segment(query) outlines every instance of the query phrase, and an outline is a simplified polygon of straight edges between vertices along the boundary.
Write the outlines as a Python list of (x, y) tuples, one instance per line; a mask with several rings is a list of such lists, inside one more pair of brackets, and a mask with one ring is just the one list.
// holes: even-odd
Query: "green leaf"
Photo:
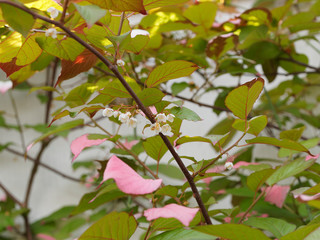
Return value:
[[(320, 138), (313, 138), (304, 141), (298, 142), (302, 145), (308, 149), (310, 149), (314, 147), (319, 143), (320, 139)], [(299, 151), (292, 150), (283, 148), (279, 148), (281, 149), (278, 152), (278, 156), (281, 157), (286, 157), (299, 152)]]
[(63, 36), (58, 35), (56, 39), (55, 39), (51, 37), (44, 37), (46, 36), (36, 38), (36, 41), (42, 49), (48, 53), (61, 59), (69, 60), (74, 61), (78, 55), (84, 51), (84, 47), (75, 40), (71, 38), (66, 38)]
[(272, 240), (269, 238), (262, 232), (257, 229), (252, 228), (245, 225), (237, 224), (220, 224), (222, 225), (217, 225), (203, 226), (195, 227), (194, 230), (198, 231), (218, 237), (225, 238), (231, 240), (246, 240), (251, 239), (268, 240)]
[(174, 165), (165, 164), (161, 164), (157, 165), (158, 164), (154, 164), (152, 165), (148, 165), (148, 166), (151, 170), (155, 172), (158, 168), (159, 173), (160, 173), (166, 176), (171, 178), (180, 180), (184, 180), (185, 178), (179, 167), (178, 167)]
[(291, 129), (291, 130), (282, 131), (280, 134), (280, 139), (288, 139), (294, 141), (295, 141), (299, 140), (302, 134), (305, 129), (305, 126), (303, 126), (303, 127)]
[(304, 158), (299, 158), (280, 167), (270, 176), (266, 182), (270, 186), (282, 180), (295, 175), (301, 172), (302, 172), (308, 168), (313, 165), (316, 160), (317, 159), (312, 159), (307, 161), (306, 162)]
[(49, 131), (44, 134), (35, 140), (33, 142), (31, 146), (32, 146), (50, 136), (56, 134), (60, 133), (64, 131), (69, 130), (78, 126), (80, 126), (84, 124), (84, 119), (78, 119), (73, 121), (67, 122), (58, 126), (53, 126), (48, 128), (50, 129), (51, 128), (53, 129)]
[(153, 194), (158, 195), (165, 195), (170, 196), (174, 198), (177, 197), (178, 191), (179, 190), (175, 187), (170, 185), (166, 185), (168, 186), (165, 186), (158, 190)]
[(170, 112), (178, 118), (182, 120), (197, 121), (203, 120), (195, 113), (195, 112), (187, 108), (183, 107), (174, 107), (170, 109)]
[(130, 52), (132, 52), (136, 54), (140, 54), (140, 53), (147, 45), (149, 41), (150, 40), (149, 35), (138, 35), (133, 38), (132, 39), (131, 35), (129, 31), (128, 33), (124, 35), (127, 36), (121, 41), (119, 46), (119, 50), (124, 50)]
[(191, 137), (189, 136), (184, 136), (180, 138), (176, 141), (177, 146), (178, 145), (180, 145), (185, 143), (194, 142), (204, 142), (211, 143), (213, 142), (209, 139), (204, 137), (198, 136)]
[(194, 5), (190, 7), (184, 12), (184, 16), (190, 20), (194, 23), (202, 25), (204, 28), (209, 29), (212, 25), (215, 19), (216, 13), (216, 12), (218, 8), (217, 4), (216, 4), (212, 2), (204, 2), (206, 3), (201, 3), (197, 5)]
[(54, 56), (50, 55), (43, 51), (42, 51), (41, 55), (31, 64), (31, 70), (36, 71), (40, 71), (44, 69), (54, 60)]
[(143, 3), (146, 10), (150, 10), (151, 9), (165, 6), (170, 5), (175, 5), (180, 3), (184, 3), (188, 1), (189, 0), (143, 0)]
[(114, 11), (123, 12), (128, 11), (139, 12), (142, 14), (146, 14), (146, 11), (143, 5), (143, 0), (123, 0), (119, 1), (109, 0), (88, 0), (88, 2), (97, 5), (102, 8), (109, 9)]
[(213, 239), (211, 235), (209, 235), (190, 229), (186, 229), (181, 228), (170, 231), (167, 231), (151, 238), (149, 239), (152, 240), (171, 240), (175, 239), (184, 240), (211, 240)]
[(309, 240), (316, 240), (319, 238), (315, 238), (309, 237), (314, 233), (320, 234), (319, 233), (319, 231), (320, 223), (316, 224), (314, 224), (306, 226), (304, 226), (300, 228), (295, 231), (288, 234), (280, 238), (279, 240), (302, 240), (300, 239)]
[(142, 102), (145, 106), (151, 106), (155, 104), (156, 103), (160, 102), (165, 95), (165, 94), (160, 91), (159, 89), (153, 88), (145, 88), (147, 89), (143, 89), (140, 93), (139, 91), (137, 95)]
[(107, 12), (99, 7), (95, 5), (84, 5), (86, 6), (75, 4), (77, 3), (73, 3), (80, 14), (85, 20), (89, 26), (94, 24), (100, 19), (105, 16)]
[[(99, 91), (101, 94), (106, 95), (110, 97), (130, 98), (131, 98), (131, 95), (121, 83), (119, 80), (115, 80), (111, 82), (110, 82), (105, 86), (103, 90)], [(135, 80), (129, 77), (125, 77), (126, 82), (127, 82), (134, 92), (138, 94), (141, 90), (139, 85), (137, 84)]]
[(57, 221), (61, 221), (62, 218), (66, 218), (70, 216), (70, 214), (74, 209), (76, 207), (72, 206), (65, 206), (45, 217), (38, 220), (32, 224), (32, 228), (35, 229), (41, 226), (44, 222), (48, 224), (48, 223), (52, 223)]
[(295, 150), (301, 152), (305, 152), (309, 153), (308, 149), (306, 148), (301, 144), (300, 143), (285, 139), (280, 140), (275, 138), (267, 137), (257, 137), (252, 139), (246, 140), (247, 143), (252, 144), (266, 144), (280, 147)]
[(279, 63), (280, 62), (276, 59), (267, 59), (269, 60), (265, 60), (262, 64), (262, 68), (264, 73), (266, 77), (270, 83), (274, 81), (274, 79), (276, 79), (278, 71)]
[[(106, 203), (126, 196), (126, 194), (122, 192), (118, 189), (117, 188), (115, 184), (111, 184), (109, 187), (109, 185), (94, 192), (88, 193), (84, 195), (83, 196), (79, 202), (77, 207), (72, 211), (71, 215), (75, 215), (79, 214), (88, 210), (95, 209), (100, 206)], [(98, 196), (96, 195), (103, 191), (103, 193)], [(89, 201), (94, 200), (91, 202)]]
[(275, 44), (271, 42), (267, 41), (263, 41), (259, 42), (252, 44), (249, 48), (243, 55), (245, 57), (256, 61), (257, 62), (262, 63), (267, 60), (274, 59), (281, 53), (280, 48)]
[(247, 177), (247, 186), (252, 190), (255, 192), (259, 189), (261, 188), (261, 187), (270, 176), (274, 173), (275, 169), (267, 168), (269, 169), (264, 169), (253, 173)]
[(307, 11), (309, 12), (300, 12), (291, 16), (287, 17), (285, 21), (282, 23), (282, 27), (288, 27), (292, 26), (299, 25), (311, 22), (315, 16), (311, 12)]
[(116, 212), (112, 212), (96, 222), (82, 234), (79, 238), (79, 240), (105, 239), (128, 240), (135, 231), (137, 227), (137, 223), (134, 217), (125, 212), (118, 213)]
[[(299, 65), (293, 62), (287, 61), (280, 61), (280, 66), (289, 73), (296, 72), (301, 72), (305, 71), (305, 68), (307, 67)], [(293, 60), (306, 64), (308, 64), (308, 58), (306, 55), (302, 54), (291, 54), (290, 56)], [(283, 56), (285, 58), (287, 58), (287, 56), (285, 53)], [(282, 55), (280, 56), (281, 58), (282, 56)]]
[[(256, 136), (266, 127), (267, 123), (267, 118), (265, 115), (261, 115), (253, 118), (249, 120), (248, 124), (249, 128), (248, 128), (247, 132)], [(245, 127), (246, 123), (245, 120), (239, 119), (235, 119), (234, 124), (233, 122), (232, 127), (240, 131), (245, 132)]]
[(173, 61), (167, 62), (162, 65), (156, 67), (149, 75), (145, 83), (148, 87), (154, 87), (160, 84), (169, 80), (188, 76), (198, 69), (198, 66), (194, 63), (181, 60), (175, 60), (177, 61)]
[(0, 47), (0, 63), (8, 63), (12, 61), (16, 65), (20, 67), (31, 63), (35, 61), (39, 57), (42, 52), (42, 50), (38, 45), (35, 40), (36, 35), (30, 35), (25, 39), (20, 33), (14, 32), (3, 41), (1, 42)]
[(277, 238), (280, 238), (285, 235), (289, 233), (294, 231), (296, 228), (296, 226), (285, 221), (281, 219), (273, 218), (268, 217), (268, 218), (251, 217), (243, 223), (247, 225), (269, 231), (270, 232)]
[(268, 25), (270, 24), (272, 20), (272, 16), (270, 11), (266, 8), (252, 8), (248, 10), (241, 14), (241, 19), (246, 20), (248, 25), (253, 25), (255, 26), (263, 24)]
[(32, 15), (20, 9), (10, 5), (1, 3), (0, 6), (2, 10), (2, 15), (5, 21), (15, 30), (20, 33), (25, 37), (27, 37), (35, 22), (35, 20)]
[(171, 87), (172, 94), (175, 95), (176, 95), (181, 92), (188, 87), (189, 87), (189, 84), (185, 82), (181, 82), (179, 83), (173, 83)]
[(147, 154), (151, 157), (159, 162), (160, 160), (163, 156), (168, 150), (167, 146), (165, 144), (160, 136), (156, 136), (148, 138), (147, 138), (145, 142), (143, 142), (143, 146)]
[(264, 80), (261, 78), (257, 78), (240, 86), (230, 92), (227, 97), (225, 101), (225, 105), (233, 112), (233, 114), (241, 119), (246, 119), (252, 108), (254, 104), (261, 92), (263, 88), (264, 84)]
[(84, 105), (89, 98), (93, 93), (94, 91), (98, 90), (98, 87), (95, 85), (90, 83), (86, 83), (72, 89), (67, 95), (64, 99), (64, 100), (69, 107), (73, 108), (75, 107)]
[(31, 93), (35, 91), (41, 90), (46, 91), (58, 92), (59, 91), (55, 88), (50, 86), (42, 86), (38, 87), (32, 87), (29, 91), (29, 93)]

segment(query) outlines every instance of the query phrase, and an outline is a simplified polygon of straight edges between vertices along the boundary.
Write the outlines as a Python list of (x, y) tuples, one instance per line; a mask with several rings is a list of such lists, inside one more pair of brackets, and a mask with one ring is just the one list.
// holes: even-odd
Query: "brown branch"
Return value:
[(296, 60), (292, 58), (279, 58), (279, 60), (291, 62), (296, 64), (302, 66), (312, 69), (313, 69), (318, 73), (320, 73), (320, 68), (315, 67), (302, 62)]
[(10, 198), (22, 208), (24, 208), (24, 204), (17, 199), (4, 185), (0, 182), (0, 187), (9, 198)]
[[(53, 91), (48, 91), (47, 96), (48, 97), (48, 101), (46, 105), (45, 123), (46, 124), (50, 123), (49, 122), (50, 115), (50, 111), (53, 97)], [(55, 84), (54, 83), (56, 76), (56, 72), (58, 64), (59, 59), (56, 57), (53, 63), (52, 68), (52, 76), (50, 81), (48, 77), (47, 80), (46, 85), (51, 87)]]
[[(8, 0), (0, 0), (0, 3), (3, 3), (11, 5), (31, 14), (35, 18), (40, 19), (49, 23), (51, 23), (65, 31), (68, 35), (94, 54), (112, 71), (132, 97), (137, 104), (139, 108), (143, 111), (146, 116), (152, 123), (156, 123), (153, 115), (149, 108), (145, 107), (144, 105), (120, 73), (115, 65), (112, 64), (96, 49), (83, 40), (74, 33), (67, 28), (60, 22), (55, 21), (43, 16), (33, 12), (29, 9), (24, 6)], [(194, 182), (190, 174), (179, 156), (174, 149), (167, 137), (160, 133), (160, 135), (164, 142), (167, 147), (175, 159), (188, 181), (194, 194), (194, 196), (200, 208), (205, 220), (207, 224), (212, 224), (208, 213), (197, 190)]]
[(69, 0), (64, 0), (63, 7), (63, 11), (61, 16), (60, 21), (63, 25), (64, 21), (66, 14), (69, 2)]

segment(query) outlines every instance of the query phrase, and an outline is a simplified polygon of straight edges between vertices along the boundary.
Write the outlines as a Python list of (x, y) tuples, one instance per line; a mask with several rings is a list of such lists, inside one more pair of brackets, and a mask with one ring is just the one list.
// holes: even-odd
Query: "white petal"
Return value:
[(138, 35), (142, 35), (149, 36), (149, 32), (144, 30), (139, 29), (135, 29), (131, 31), (131, 38), (134, 38)]

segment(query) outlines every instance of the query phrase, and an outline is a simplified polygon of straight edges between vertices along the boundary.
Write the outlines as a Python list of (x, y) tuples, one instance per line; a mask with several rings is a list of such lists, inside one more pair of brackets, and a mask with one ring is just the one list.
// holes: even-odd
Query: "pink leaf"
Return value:
[(317, 193), (317, 194), (310, 196), (312, 195), (299, 194), (295, 195), (294, 193), (294, 198), (295, 198), (299, 201), (304, 203), (305, 202), (306, 202), (318, 199), (319, 197), (320, 199), (320, 193)]
[[(123, 143), (122, 143), (126, 148), (130, 150), (131, 148), (139, 142), (138, 140), (134, 140), (129, 142), (127, 140)], [(116, 148), (119, 148), (117, 145)]]
[(314, 156), (310, 155), (306, 156), (305, 161), (307, 161), (311, 159), (317, 159), (320, 155), (320, 154)]
[(242, 161), (240, 161), (236, 163), (233, 167), (235, 169), (236, 169), (242, 166), (255, 165), (259, 165), (259, 163), (253, 163)]
[(144, 215), (147, 219), (149, 221), (160, 218), (160, 217), (167, 218), (174, 218), (180, 221), (180, 222), (186, 226), (189, 226), (190, 222), (192, 221), (199, 209), (186, 207), (175, 204), (170, 204), (160, 208), (152, 208), (145, 211), (144, 210)]
[(89, 134), (85, 134), (77, 138), (73, 141), (72, 142), (70, 147), (72, 152), (74, 155), (72, 162), (76, 159), (84, 148), (96, 145), (98, 145), (107, 140), (105, 139), (103, 139), (91, 140), (87, 138)]
[(39, 233), (39, 235), (38, 233), (36, 237), (40, 239), (47, 240), (56, 240), (56, 239), (48, 235), (41, 233)]
[(125, 193), (135, 195), (139, 195), (148, 194), (153, 192), (161, 186), (162, 180), (160, 179), (153, 180), (151, 179), (144, 179), (139, 175), (131, 168), (117, 157), (114, 154), (110, 159), (105, 170), (103, 178), (103, 182), (109, 179), (113, 178), (117, 185), (120, 190)]
[[(206, 173), (219, 173), (225, 170), (225, 169), (224, 165), (218, 165), (206, 171)], [(209, 178), (205, 178), (201, 180), (206, 183), (208, 185), (209, 185), (212, 179), (212, 177), (207, 177)]]
[(271, 187), (267, 187), (266, 192), (265, 201), (269, 202), (276, 205), (277, 207), (282, 208), (283, 205), (287, 195), (290, 189), (290, 186), (285, 186), (275, 185)]

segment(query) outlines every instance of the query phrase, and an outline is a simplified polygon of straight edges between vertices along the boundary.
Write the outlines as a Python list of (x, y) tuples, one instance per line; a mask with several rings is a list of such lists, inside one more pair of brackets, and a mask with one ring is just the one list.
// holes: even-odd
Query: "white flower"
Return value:
[(114, 112), (115, 111), (111, 108), (106, 108), (102, 111), (102, 115), (105, 117), (109, 117), (113, 116)]
[(155, 132), (157, 135), (162, 129), (159, 123), (157, 122), (153, 124), (152, 123), (150, 127), (151, 131)]
[(118, 59), (116, 63), (117, 63), (117, 66), (121, 67), (125, 65), (125, 62), (123, 60), (119, 59)]
[(187, 33), (183, 30), (180, 30), (176, 31), (172, 31), (171, 33), (173, 37), (174, 40), (179, 40), (183, 39), (187, 37)]
[(126, 115), (128, 115), (128, 117), (131, 117), (132, 113), (131, 115), (131, 112), (126, 112)]
[(175, 116), (172, 114), (168, 114), (167, 117), (167, 121), (172, 122), (174, 121)]
[(118, 117), (119, 113), (119, 111), (115, 111), (114, 110), (113, 115), (115, 118)]
[(164, 135), (165, 134), (171, 132), (171, 126), (168, 124), (166, 124), (162, 126), (161, 131)]
[(12, 81), (8, 80), (6, 81), (0, 81), (0, 92), (3, 94), (13, 87), (13, 85)]
[(123, 113), (121, 113), (119, 117), (119, 121), (121, 121), (123, 123), (127, 123), (129, 119), (129, 116), (127, 114)]
[(149, 57), (145, 63), (146, 66), (149, 67), (155, 67), (156, 65), (156, 59), (154, 57), (150, 57), (150, 59)]
[(57, 32), (55, 28), (50, 28), (45, 31), (45, 36), (49, 37), (49, 36), (53, 38), (57, 38)]
[(233, 163), (231, 162), (226, 162), (224, 166), (225, 166), (225, 169), (229, 170), (233, 169)]
[(167, 119), (166, 115), (162, 113), (158, 113), (160, 114), (157, 114), (156, 118), (157, 122), (164, 122), (165, 123)]
[(149, 36), (149, 32), (144, 30), (138, 29), (133, 29), (131, 32), (131, 38), (134, 38), (138, 35), (142, 35)]
[(131, 117), (128, 122), (128, 125), (133, 128), (135, 128), (137, 125), (137, 119), (133, 117)]
[(50, 15), (50, 17), (54, 19), (55, 18), (58, 16), (60, 11), (53, 7), (49, 7), (47, 10), (47, 11)]

